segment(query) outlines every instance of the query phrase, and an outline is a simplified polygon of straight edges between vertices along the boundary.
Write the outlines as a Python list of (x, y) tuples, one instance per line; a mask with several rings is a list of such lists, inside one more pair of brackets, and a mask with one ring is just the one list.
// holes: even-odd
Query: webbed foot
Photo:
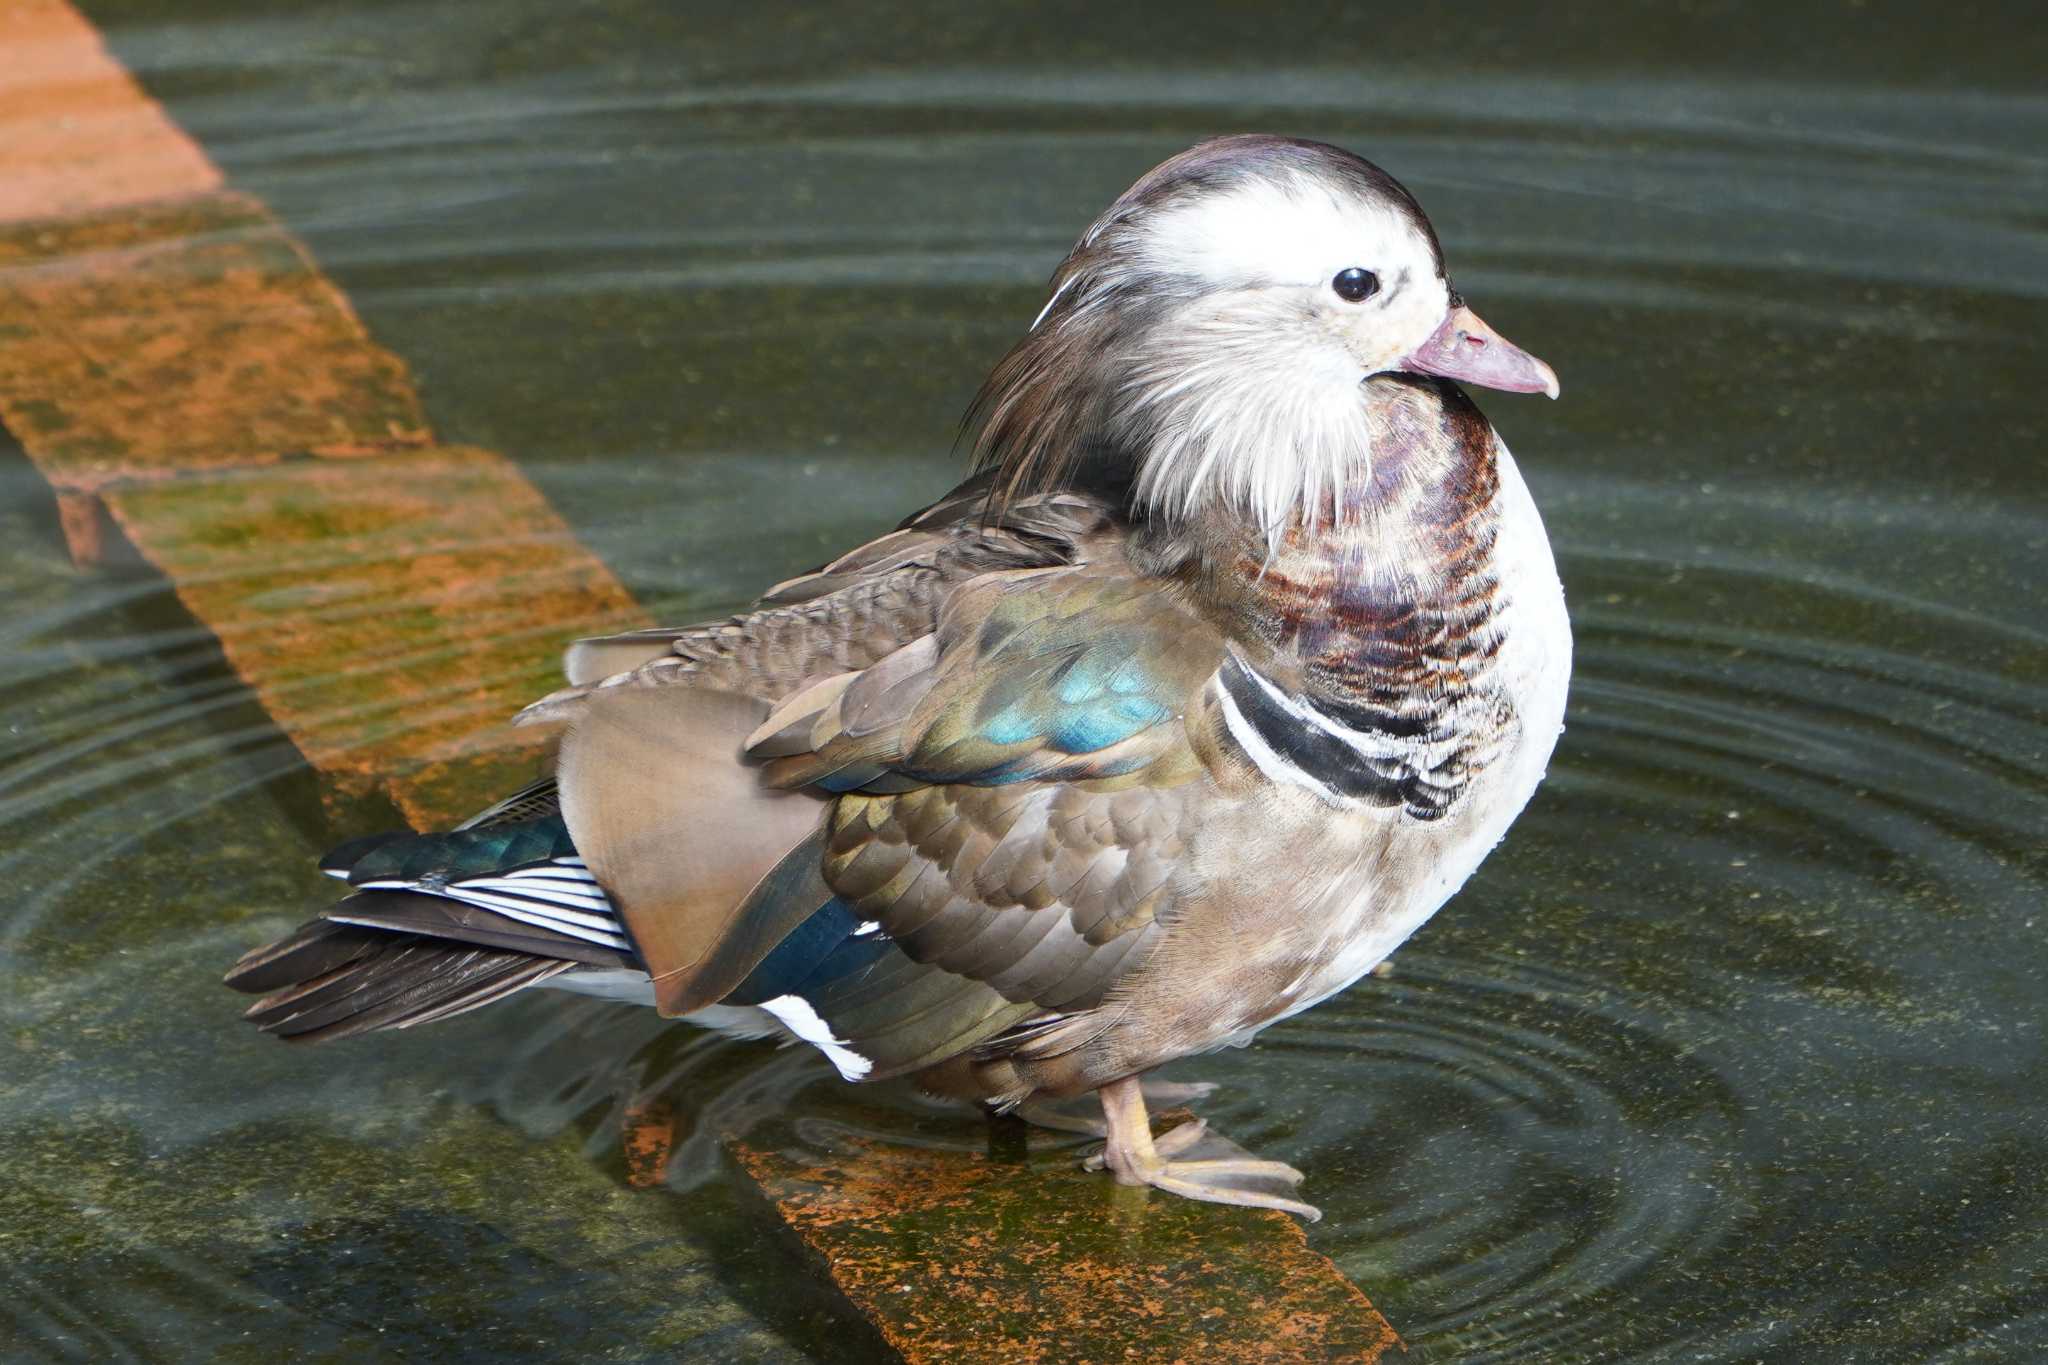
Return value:
[(1155, 1138), (1151, 1133), (1144, 1092), (1136, 1078), (1126, 1078), (1100, 1090), (1108, 1139), (1104, 1150), (1084, 1164), (1090, 1169), (1109, 1169), (1119, 1184), (1157, 1188), (1186, 1198), (1239, 1206), (1277, 1209), (1313, 1222), (1320, 1218), (1320, 1211), (1293, 1196), (1304, 1175), (1283, 1162), (1258, 1159), (1196, 1120), (1184, 1123)]

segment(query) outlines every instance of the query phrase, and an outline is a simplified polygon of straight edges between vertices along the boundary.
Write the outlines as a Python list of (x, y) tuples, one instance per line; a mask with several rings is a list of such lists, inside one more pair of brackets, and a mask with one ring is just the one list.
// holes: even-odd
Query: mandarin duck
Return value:
[(1484, 325), (1451, 285), (1438, 239), (1414, 197), (1371, 162), (1321, 143), (1245, 134), (1204, 142), (1150, 170), (1089, 226), (1051, 278), (1049, 299), (973, 400), (977, 474), (892, 532), (769, 592), (729, 621), (579, 641), (566, 653), (567, 686), (521, 712), (520, 724), (565, 723), (552, 774), (446, 833), (388, 835), (346, 843), (321, 864), (352, 891), (290, 937), (246, 955), (228, 974), (260, 1029), (301, 1042), (438, 1020), (537, 985), (632, 999), (689, 1022), (813, 1044), (849, 1082), (911, 1076), (932, 1091), (1021, 1112), (1098, 1092), (1103, 1166), (1121, 1183), (1314, 1217), (1284, 1163), (1188, 1153), (1198, 1122), (1153, 1138), (1141, 1077), (1165, 1062), (1247, 1039), (1355, 982), (1418, 929), (1466, 880), (1536, 790), (1562, 725), (1571, 641), (1560, 583), (1539, 514), (1505, 446), (1456, 381), (1556, 397), (1553, 371)]

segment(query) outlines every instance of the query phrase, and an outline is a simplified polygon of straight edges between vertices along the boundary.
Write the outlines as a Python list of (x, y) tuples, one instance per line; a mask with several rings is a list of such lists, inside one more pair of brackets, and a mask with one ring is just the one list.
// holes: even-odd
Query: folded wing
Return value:
[[(909, 962), (979, 986), (976, 1048), (987, 1058), (1017, 1047), (1074, 1046), (1089, 1034), (1085, 1021), (1157, 941), (1181, 855), (1185, 808), (1203, 771), (1183, 721), (1226, 655), (1220, 636), (1152, 584), (1108, 568), (991, 574), (955, 594), (936, 632), (864, 671), (823, 681), (785, 701), (755, 732), (748, 747), (776, 788), (837, 793), (826, 826), (822, 881), (855, 918), (894, 943)], [(810, 1005), (849, 1045), (860, 1048), (859, 1022), (823, 993)]]

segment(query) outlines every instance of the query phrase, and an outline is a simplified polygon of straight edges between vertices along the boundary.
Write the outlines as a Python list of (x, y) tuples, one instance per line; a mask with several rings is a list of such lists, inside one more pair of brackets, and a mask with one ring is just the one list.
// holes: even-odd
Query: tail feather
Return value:
[[(436, 1022), (495, 1002), (518, 991), (541, 983), (573, 969), (574, 965), (530, 959), (523, 964), (512, 965), (493, 979), (479, 978), (461, 993), (448, 995), (441, 1004), (427, 1011), (408, 1015), (394, 1022), (382, 1020), (368, 1024), (368, 1028), (405, 1027)], [(326, 1036), (340, 1037), (359, 1030), (347, 1029)]]
[(349, 896), (324, 912), (324, 922), (396, 933), (406, 933), (457, 943), (550, 957), (601, 967), (630, 967), (638, 964), (627, 952), (516, 921), (494, 911), (444, 897), (406, 891), (370, 891)]
[(492, 1002), (512, 992), (573, 968), (575, 963), (525, 954), (439, 943), (410, 936), (384, 934), (371, 951), (326, 974), (270, 993), (251, 1006), (244, 1016), (265, 1031), (294, 1042), (324, 1041), (384, 1028), (402, 1028), (447, 1017)]
[(300, 927), (287, 937), (244, 954), (228, 971), (223, 982), (232, 989), (252, 994), (272, 992), (332, 973), (375, 950), (385, 936), (315, 918)]
[(576, 850), (559, 815), (532, 821), (499, 823), (480, 828), (427, 834), (407, 834), (351, 842), (330, 855), (323, 867), (331, 866), (344, 856), (350, 857), (345, 879), (357, 886), (397, 883), (454, 882), (576, 856)]
[(385, 832), (348, 840), (330, 850), (318, 863), (319, 870), (326, 875), (346, 880), (357, 863), (376, 850), (394, 842), (410, 837), (406, 832)]
[(442, 1019), (579, 968), (640, 970), (641, 963), (605, 895), (581, 862), (554, 807), (551, 781), (514, 794), (459, 831), (424, 835), (397, 833), (349, 841), (324, 858), (321, 869), (348, 880), (357, 890), (284, 939), (245, 955), (226, 975), (225, 985), (260, 997), (244, 1016), (263, 1030), (293, 1041), (317, 1041)]

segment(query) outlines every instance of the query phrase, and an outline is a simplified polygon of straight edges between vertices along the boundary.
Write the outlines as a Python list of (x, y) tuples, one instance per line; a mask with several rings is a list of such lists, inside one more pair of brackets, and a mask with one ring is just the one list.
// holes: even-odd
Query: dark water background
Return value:
[[(1239, 1142), (1302, 1167), (1327, 1217), (1310, 1235), (1431, 1360), (2026, 1361), (2048, 1356), (2048, 906), (2048, 628), (2041, 405), (2048, 264), (2048, 58), (2034, 7), (1784, 6), (967, 7), (512, 3), (86, 2), (116, 50), (230, 174), (277, 209), (418, 376), (442, 434), (506, 451), (661, 618), (707, 618), (888, 523), (953, 479), (952, 423), (1078, 228), (1137, 172), (1203, 134), (1257, 127), (1344, 142), (1399, 174), (1435, 217), (1461, 288), (1497, 327), (1557, 366), (1564, 402), (1482, 399), (1520, 458), (1555, 538), (1581, 645), (1570, 724), (1545, 790), (1469, 888), (1396, 959), (1397, 971), (1183, 1073), (1224, 1083), (1208, 1111)], [(47, 490), (17, 453), (0, 458), (0, 1356), (25, 1359), (853, 1359), (859, 1352), (825, 1307), (789, 1293), (786, 1252), (761, 1240), (707, 1134), (756, 1121), (977, 1144), (980, 1130), (898, 1094), (847, 1090), (810, 1054), (708, 1040), (606, 1005), (543, 995), (427, 1031), (305, 1053), (240, 1028), (218, 969), (328, 893), (310, 863), (330, 837), (307, 773), (158, 578), (68, 568)], [(669, 1193), (625, 1189), (615, 1119), (626, 1096), (651, 1089), (681, 1106), (690, 1136)]]

